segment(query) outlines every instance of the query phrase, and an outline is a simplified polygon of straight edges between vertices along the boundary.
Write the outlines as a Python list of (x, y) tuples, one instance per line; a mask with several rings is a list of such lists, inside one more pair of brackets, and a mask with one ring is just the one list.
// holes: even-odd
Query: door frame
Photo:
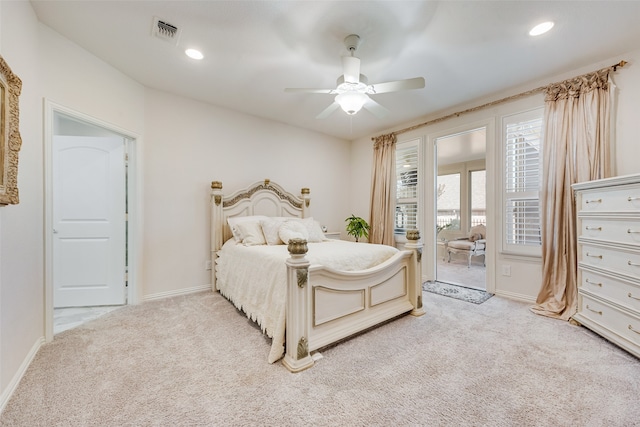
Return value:
[(135, 133), (118, 127), (98, 119), (45, 99), (44, 104), (44, 247), (44, 306), (45, 338), (47, 342), (53, 340), (53, 315), (54, 311), (53, 296), (53, 236), (51, 231), (53, 227), (53, 194), (52, 190), (53, 168), (53, 158), (52, 154), (54, 130), (54, 114), (62, 114), (69, 117), (104, 129), (119, 135), (128, 140), (128, 168), (127, 177), (128, 223), (127, 250), (128, 280), (127, 295), (127, 304), (138, 304), (140, 300), (140, 288), (142, 269), (142, 226), (141, 222), (142, 206), (142, 169), (141, 164), (142, 138)]
[(484, 127), (486, 131), (486, 149), (485, 162), (487, 195), (486, 193), (487, 240), (493, 243), (485, 255), (486, 272), (485, 276), (486, 292), (495, 293), (495, 261), (497, 252), (496, 243), (496, 227), (500, 225), (495, 221), (496, 211), (495, 182), (497, 170), (495, 159), (496, 152), (495, 125), (495, 118), (488, 118), (461, 125), (448, 128), (427, 135), (427, 141), (425, 153), (425, 164), (430, 166), (432, 173), (425, 174), (425, 180), (423, 201), (432, 201), (431, 208), (425, 209), (424, 222), (422, 226), (424, 230), (428, 231), (425, 235), (425, 241), (430, 241), (434, 249), (430, 256), (426, 257), (425, 269), (428, 280), (435, 280), (437, 259), (435, 226), (437, 218), (437, 195), (435, 189), (438, 174), (437, 151), (436, 143), (437, 139), (454, 134), (462, 133)]

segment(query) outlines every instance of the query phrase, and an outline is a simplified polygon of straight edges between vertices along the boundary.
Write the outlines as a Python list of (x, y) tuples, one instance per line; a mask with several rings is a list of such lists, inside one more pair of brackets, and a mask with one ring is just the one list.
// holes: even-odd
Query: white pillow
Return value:
[(258, 215), (254, 216), (242, 216), (228, 217), (227, 222), (236, 241), (241, 243), (242, 237), (240, 232), (237, 228), (237, 224), (244, 222), (258, 222), (262, 220), (267, 219), (267, 217), (262, 215)]
[(279, 236), (282, 241), (286, 244), (288, 244), (290, 239), (297, 238), (308, 240), (309, 236), (308, 232), (305, 226), (300, 221), (292, 220), (288, 220), (281, 225), (279, 229)]
[(327, 240), (321, 227), (320, 224), (311, 217), (302, 219), (298, 218), (290, 218), (286, 221), (292, 221), (301, 223), (306, 228), (308, 236), (308, 242), (310, 243), (321, 242)]
[(247, 221), (236, 224), (236, 227), (239, 231), (242, 237), (242, 243), (246, 246), (258, 245), (262, 245), (267, 244), (261, 227), (260, 222), (254, 221)]
[(268, 219), (260, 221), (260, 223), (267, 245), (280, 245), (284, 243), (279, 236), (279, 231), (280, 227), (284, 222), (286, 220), (279, 218), (268, 218)]
[(308, 232), (309, 237), (308, 240), (309, 243), (320, 242), (326, 240), (320, 224), (311, 217), (300, 220), (305, 226)]

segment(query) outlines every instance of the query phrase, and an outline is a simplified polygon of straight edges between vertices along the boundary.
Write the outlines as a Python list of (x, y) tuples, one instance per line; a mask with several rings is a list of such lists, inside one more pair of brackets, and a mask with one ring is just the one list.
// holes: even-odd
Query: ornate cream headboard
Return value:
[(302, 187), (300, 197), (286, 191), (279, 185), (265, 178), (265, 180), (254, 183), (245, 189), (240, 190), (228, 196), (224, 195), (222, 181), (212, 181), (211, 186), (211, 244), (212, 278), (215, 291), (215, 264), (216, 254), (226, 240), (230, 239), (232, 235), (227, 222), (228, 217), (240, 216), (261, 215), (272, 217), (296, 217), (305, 218), (310, 217), (310, 190)]

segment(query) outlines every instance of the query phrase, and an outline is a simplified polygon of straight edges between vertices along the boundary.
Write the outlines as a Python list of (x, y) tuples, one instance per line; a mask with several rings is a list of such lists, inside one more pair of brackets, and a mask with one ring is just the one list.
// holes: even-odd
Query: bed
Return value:
[(387, 246), (326, 239), (318, 223), (311, 215), (310, 189), (303, 187), (298, 197), (270, 180), (264, 180), (225, 196), (220, 180), (211, 183), (211, 232), (212, 290), (219, 292), (259, 325), (272, 342), (268, 358), (269, 364), (280, 360), (287, 369), (296, 373), (315, 364), (311, 353), (404, 314), (423, 316), (420, 260), (422, 249), (417, 229), (407, 232), (408, 243), (403, 251)]

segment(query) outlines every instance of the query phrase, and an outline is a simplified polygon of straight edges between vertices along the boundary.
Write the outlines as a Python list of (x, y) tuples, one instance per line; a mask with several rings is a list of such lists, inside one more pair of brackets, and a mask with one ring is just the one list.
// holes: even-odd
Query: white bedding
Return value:
[[(285, 260), (290, 256), (286, 245), (273, 245), (245, 246), (230, 239), (223, 246), (216, 261), (216, 284), (221, 293), (231, 301), (249, 317), (260, 325), (264, 333), (273, 339), (268, 359), (270, 364), (284, 356), (286, 285), (286, 267)], [(321, 265), (340, 271), (359, 271), (374, 267), (390, 258), (399, 251), (391, 246), (350, 242), (338, 240), (332, 240), (324, 242), (308, 244), (309, 250), (306, 256), (311, 265)]]

